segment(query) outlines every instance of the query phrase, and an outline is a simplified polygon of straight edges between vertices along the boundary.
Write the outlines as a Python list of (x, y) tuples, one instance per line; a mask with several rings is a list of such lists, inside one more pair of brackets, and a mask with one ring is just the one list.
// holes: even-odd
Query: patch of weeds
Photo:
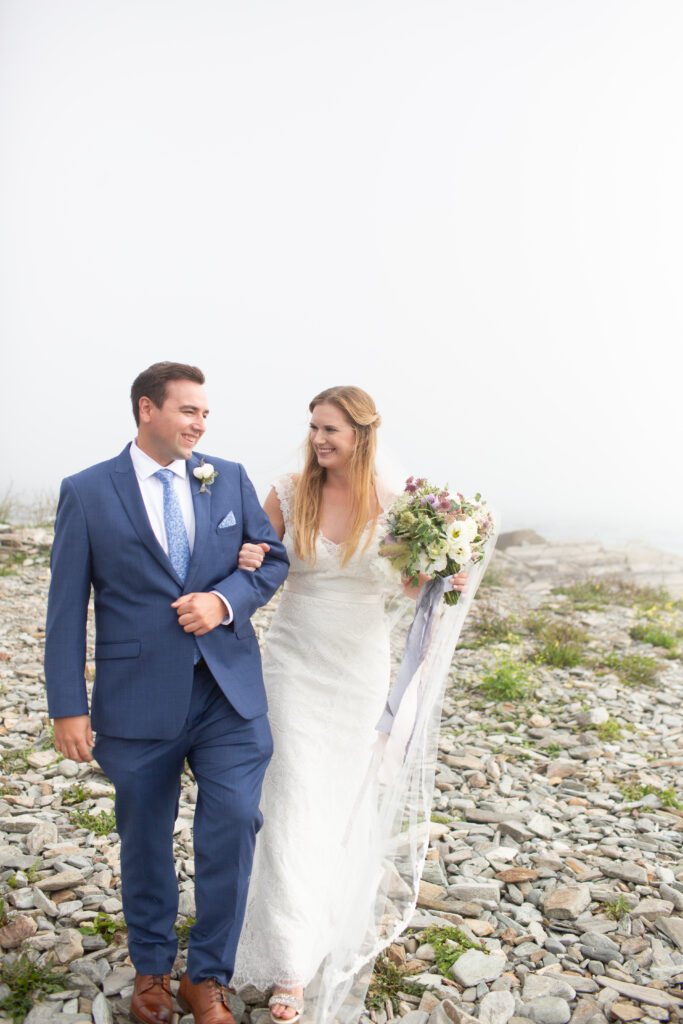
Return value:
[(582, 580), (555, 588), (552, 593), (566, 595), (578, 610), (598, 610), (612, 604), (627, 606), (640, 606), (654, 608), (665, 608), (680, 607), (682, 602), (674, 602), (665, 588), (645, 586), (617, 577), (594, 578), (588, 577)]
[(630, 631), (630, 637), (635, 640), (648, 644), (652, 646), (662, 648), (670, 652), (676, 652), (678, 647), (677, 638), (660, 626), (655, 623), (651, 623), (645, 624), (641, 623), (632, 627)]
[(15, 875), (12, 875), (7, 878), (6, 883), (13, 891), (19, 888), (19, 883)]
[(174, 927), (175, 932), (178, 939), (179, 947), (182, 948), (186, 948), (189, 940), (189, 933), (191, 928), (196, 922), (196, 917), (189, 917), (182, 923), (177, 922)]
[(562, 745), (555, 742), (548, 744), (548, 747), (543, 748), (545, 753), (552, 757), (554, 757), (562, 753), (563, 753), (564, 749)]
[(106, 812), (102, 810), (98, 815), (93, 815), (84, 810), (76, 810), (71, 812), (70, 817), (71, 822), (77, 827), (85, 828), (94, 833), (102, 836), (107, 835), (116, 830), (115, 811)]
[[(46, 737), (42, 743), (40, 748), (44, 751), (54, 748), (54, 726), (49, 726), (46, 731)], [(58, 751), (55, 751), (56, 756), (57, 755)]]
[(26, 875), (28, 883), (33, 884), (43, 876), (38, 874), (38, 866), (40, 865), (41, 859), (37, 858), (34, 862), (26, 871)]
[(62, 791), (62, 806), (72, 806), (82, 802), (90, 797), (90, 791), (80, 783), (74, 783)]
[(7, 576), (16, 575), (25, 560), (29, 557), (28, 552), (17, 550), (13, 550), (9, 558), (4, 562), (0, 568), (0, 576), (4, 577)]
[(514, 633), (513, 628), (515, 621), (513, 617), (500, 615), (488, 606), (477, 607), (476, 611), (470, 618), (467, 638), (460, 646), (466, 648), (473, 649), (496, 643), (515, 643), (519, 637)]
[(607, 917), (614, 921), (618, 921), (624, 916), (629, 913), (630, 908), (623, 895), (620, 894), (615, 901), (606, 901), (604, 904), (604, 911)]
[(128, 929), (123, 920), (117, 920), (110, 917), (107, 913), (99, 912), (91, 924), (81, 926), (78, 931), (83, 935), (99, 935), (110, 945), (118, 933), (125, 933)]
[(31, 748), (18, 748), (3, 751), (0, 761), (0, 766), (3, 772), (14, 773), (25, 773), (28, 769), (28, 757), (32, 751)]
[(662, 789), (649, 784), (643, 785), (635, 783), (630, 783), (621, 787), (621, 792), (623, 797), (626, 802), (635, 802), (644, 798), (645, 796), (653, 794), (657, 796), (662, 806), (676, 809), (683, 810), (683, 804), (678, 801), (674, 788), (669, 787)]
[(528, 695), (530, 684), (523, 666), (508, 659), (503, 659), (494, 671), (483, 677), (479, 690), (488, 698), (498, 701), (508, 701), (521, 700)]
[(526, 632), (532, 635), (537, 636), (541, 635), (549, 626), (549, 621), (546, 615), (535, 613), (527, 616), (523, 621), (523, 627)]
[(598, 725), (595, 730), (599, 738), (605, 742), (616, 741), (621, 738), (621, 728), (617, 720), (610, 716), (607, 721)]
[(13, 962), (0, 964), (0, 981), (9, 987), (10, 993), (0, 1003), (0, 1010), (11, 1017), (16, 1024), (22, 1021), (36, 1003), (42, 1001), (45, 995), (63, 990), (67, 987), (65, 971), (55, 972), (49, 967), (40, 968), (24, 954)]
[(434, 950), (436, 964), (441, 974), (448, 975), (451, 967), (464, 952), (469, 949), (474, 949), (485, 952), (483, 945), (472, 942), (459, 928), (452, 926), (432, 926), (420, 934), (420, 942), (430, 944)]
[(403, 992), (417, 996), (421, 996), (425, 989), (424, 985), (408, 981), (406, 975), (397, 968), (385, 955), (381, 954), (375, 962), (373, 973), (370, 982), (365, 1004), (367, 1008), (381, 1011), (385, 1010), (386, 1001), (390, 1002), (394, 1012), (398, 1011), (399, 992)]
[(0, 898), (0, 927), (4, 927), (9, 921), (9, 918), (6, 905), (4, 900)]
[(538, 658), (542, 663), (555, 667), (561, 668), (574, 667), (585, 660), (584, 647), (587, 638), (585, 632), (568, 622), (552, 622), (547, 624), (537, 633), (540, 644), (538, 651)]
[(628, 654), (621, 656), (612, 651), (603, 661), (602, 665), (615, 671), (624, 684), (632, 686), (652, 686), (656, 683), (659, 667), (656, 659), (652, 656), (633, 654)]
[(433, 811), (430, 817), (431, 822), (435, 823), (444, 824), (449, 824), (451, 820), (448, 816), (434, 812)]

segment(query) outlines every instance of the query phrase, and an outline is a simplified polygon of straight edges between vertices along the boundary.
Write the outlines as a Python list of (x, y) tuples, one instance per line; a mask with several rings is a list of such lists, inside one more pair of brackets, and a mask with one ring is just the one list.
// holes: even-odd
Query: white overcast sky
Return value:
[(138, 370), (165, 357), (195, 363), (206, 372), (212, 417), (202, 450), (245, 462), (262, 495), (273, 473), (293, 466), (313, 393), (336, 383), (355, 383), (371, 391), (384, 417), (384, 440), (405, 470), (490, 496), (508, 529), (531, 526), (551, 537), (637, 538), (683, 551), (680, 394), (683, 258), (683, 4), (676, 0), (116, 0), (0, 0), (0, 313), (2, 385), (0, 495), (11, 482), (18, 494), (57, 488), (60, 477), (117, 453), (134, 434), (127, 393)]

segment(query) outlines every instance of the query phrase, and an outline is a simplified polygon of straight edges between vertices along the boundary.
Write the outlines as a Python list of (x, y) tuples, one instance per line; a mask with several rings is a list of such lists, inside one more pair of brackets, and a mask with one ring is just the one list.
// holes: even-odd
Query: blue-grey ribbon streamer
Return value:
[(407, 634), (404, 651), (397, 675), (388, 697), (385, 709), (376, 727), (377, 731), (384, 734), (389, 734), (402, 699), (410, 682), (425, 658), (428, 649), (434, 615), (446, 591), (451, 589), (451, 576), (443, 577), (437, 576), (424, 585), (417, 599), (415, 615)]

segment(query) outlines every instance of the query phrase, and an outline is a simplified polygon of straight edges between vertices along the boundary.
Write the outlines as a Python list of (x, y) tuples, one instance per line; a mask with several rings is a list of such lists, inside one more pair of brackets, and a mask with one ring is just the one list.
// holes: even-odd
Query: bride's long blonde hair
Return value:
[[(313, 398), (309, 406), (311, 414), (318, 404), (329, 403), (339, 408), (349, 421), (355, 432), (355, 442), (349, 466), (349, 474), (352, 500), (350, 533), (341, 550), (341, 566), (345, 565), (357, 550), (366, 525), (371, 519), (373, 527), (378, 513), (375, 479), (376, 430), (382, 421), (371, 398), (363, 389), (353, 386), (338, 386), (324, 390)], [(315, 565), (316, 543), (322, 515), (322, 494), (326, 471), (318, 462), (310, 436), (306, 444), (306, 455), (304, 468), (297, 482), (293, 505), (293, 539), (295, 552), (299, 558)], [(370, 529), (363, 551), (373, 534)]]

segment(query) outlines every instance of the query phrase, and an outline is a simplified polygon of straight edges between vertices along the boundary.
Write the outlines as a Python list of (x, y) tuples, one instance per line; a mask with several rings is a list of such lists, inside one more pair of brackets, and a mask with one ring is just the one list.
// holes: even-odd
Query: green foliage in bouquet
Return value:
[[(404, 492), (394, 503), (387, 513), (389, 532), (380, 545), (379, 554), (387, 560), (394, 572), (415, 587), (420, 585), (422, 577), (450, 576), (458, 572), (467, 564), (474, 564), (483, 558), (485, 542), (494, 532), (493, 518), (479, 493), (470, 501), (459, 493), (454, 495), (445, 490), (432, 485), (424, 478), (409, 477)], [(456, 604), (460, 596), (458, 591), (447, 591), (443, 597), (447, 604)]]

